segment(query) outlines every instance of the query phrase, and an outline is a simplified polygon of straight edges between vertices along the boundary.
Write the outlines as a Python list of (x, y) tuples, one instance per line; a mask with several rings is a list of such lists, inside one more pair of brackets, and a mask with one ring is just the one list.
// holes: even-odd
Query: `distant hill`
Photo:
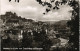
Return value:
[(56, 23), (57, 22), (59, 21), (44, 21), (47, 23), (51, 25)]
[(64, 24), (68, 24), (66, 23), (70, 20), (63, 20), (56, 22), (53, 24), (59, 25), (59, 24), (63, 25)]
[(70, 20), (62, 20), (58, 21), (44, 21), (47, 23), (51, 25), (59, 25), (68, 24), (66, 23)]
[(62, 20), (57, 22), (56, 22), (52, 25), (54, 28), (57, 27), (61, 29), (65, 29), (67, 26), (68, 28), (67, 24), (68, 20)]

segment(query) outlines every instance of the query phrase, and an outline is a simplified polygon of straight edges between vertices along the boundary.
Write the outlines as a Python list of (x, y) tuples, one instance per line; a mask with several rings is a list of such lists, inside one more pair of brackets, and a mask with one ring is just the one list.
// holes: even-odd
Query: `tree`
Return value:
[[(75, 48), (75, 51), (77, 51), (79, 50), (79, 46), (78, 48), (79, 42), (79, 3), (75, 1), (73, 1), (72, 4), (70, 3), (74, 10), (72, 12), (72, 20), (68, 22), (68, 26), (72, 29), (70, 30), (74, 33), (70, 36), (70, 42), (74, 43), (73, 44), (73, 48)], [(74, 41), (73, 42), (73, 40), (74, 40)], [(78, 50), (76, 50), (76, 49), (77, 49)]]
[[(51, 8), (53, 8), (53, 10), (56, 9), (58, 10), (59, 8), (60, 10), (59, 5), (63, 5), (64, 3), (64, 5), (68, 3), (69, 6), (73, 8), (71, 20), (67, 22), (67, 24), (71, 29), (71, 31), (73, 35), (70, 36), (70, 41), (68, 42), (73, 43), (73, 47), (72, 45), (73, 51), (78, 51), (79, 49), (79, 45), (78, 47), (79, 43), (79, 2), (76, 0), (63, 0), (57, 1), (59, 0), (55, 1), (57, 0), (50, 0), (50, 4), (49, 2), (46, 2), (46, 0), (45, 1), (44, 3), (42, 0), (36, 0), (40, 5), (44, 6), (48, 6), (48, 8), (46, 8), (46, 13), (49, 13), (47, 12), (52, 11)], [(52, 3), (55, 3), (55, 6), (52, 5)], [(44, 15), (46, 14), (44, 13), (43, 13)]]

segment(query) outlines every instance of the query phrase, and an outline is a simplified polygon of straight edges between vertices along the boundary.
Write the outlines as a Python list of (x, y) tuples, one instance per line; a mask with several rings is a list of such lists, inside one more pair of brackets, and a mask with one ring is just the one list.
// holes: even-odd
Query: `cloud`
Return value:
[(72, 15), (73, 14), (68, 11), (72, 10), (72, 7), (71, 7), (67, 5), (62, 5), (59, 10), (55, 10), (51, 11), (47, 14), (43, 16), (43, 18), (49, 21), (54, 20), (58, 20), (56, 21), (63, 20), (70, 20)]
[(46, 11), (44, 10), (48, 7), (44, 7), (39, 4), (39, 3), (34, 0), (20, 0), (20, 2), (19, 3), (15, 2), (13, 1), (15, 0), (13, 0), (10, 2), (7, 0), (1, 0), (1, 14), (4, 14), (6, 11), (10, 11), (15, 12), (20, 16), (27, 18), (30, 18), (36, 20), (46, 21), (50, 21), (53, 20), (51, 21), (58, 20), (65, 20), (70, 19), (71, 15), (72, 14), (68, 12), (73, 9), (67, 5), (63, 5), (59, 7), (61, 8), (59, 10), (55, 10), (51, 11), (45, 15), (41, 14), (44, 12)]

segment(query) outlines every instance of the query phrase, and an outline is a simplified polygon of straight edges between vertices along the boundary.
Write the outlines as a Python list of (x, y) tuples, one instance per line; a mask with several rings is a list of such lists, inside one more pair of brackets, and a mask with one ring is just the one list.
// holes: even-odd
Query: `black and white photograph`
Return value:
[(79, 0), (0, 0), (0, 51), (79, 51), (79, 38), (80, 40), (79, 35), (79, 2), (80, 4)]

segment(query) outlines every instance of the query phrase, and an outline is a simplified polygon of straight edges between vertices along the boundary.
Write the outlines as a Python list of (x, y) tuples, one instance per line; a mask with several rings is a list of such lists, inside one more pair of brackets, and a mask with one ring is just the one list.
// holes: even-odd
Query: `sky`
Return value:
[[(55, 10), (51, 11), (50, 12), (45, 14), (44, 16), (43, 12), (44, 13), (46, 8), (48, 7), (46, 6), (44, 7), (34, 0), (20, 0), (20, 2), (18, 3), (13, 0), (10, 2), (7, 0), (0, 0), (1, 4), (0, 2), (0, 8), (1, 6), (0, 11), (1, 11), (0, 14), (5, 14), (5, 12), (11, 11), (12, 12), (16, 12), (18, 16), (20, 16), (27, 19), (32, 19), (38, 21), (53, 21), (66, 20), (70, 20), (71, 18), (72, 13), (68, 12), (74, 9), (71, 8), (73, 7), (68, 6), (67, 4), (65, 5), (60, 6), (60, 9), (59, 10)], [(51, 1), (47, 0), (45, 1), (49, 2)], [(44, 1), (45, 0), (43, 0), (43, 1)], [(53, 3), (53, 5), (54, 5), (54, 4)]]

